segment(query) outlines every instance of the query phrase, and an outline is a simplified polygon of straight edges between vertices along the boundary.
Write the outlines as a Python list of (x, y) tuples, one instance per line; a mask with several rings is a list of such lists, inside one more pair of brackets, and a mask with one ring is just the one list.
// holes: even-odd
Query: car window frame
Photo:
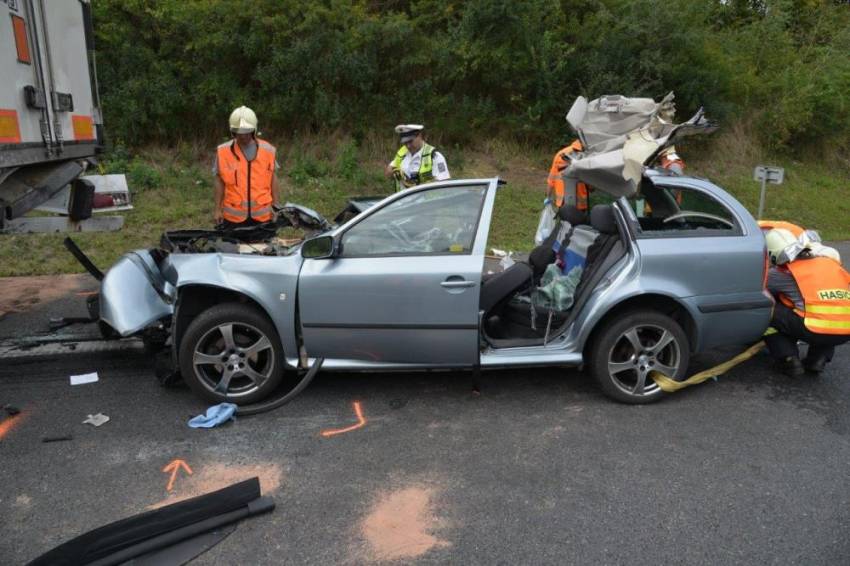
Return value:
[[(685, 238), (700, 238), (709, 237), (713, 238), (736, 237), (746, 236), (743, 220), (734, 208), (729, 206), (724, 200), (707, 189), (691, 183), (679, 183), (681, 179), (677, 178), (672, 182), (657, 182), (654, 177), (647, 180), (652, 183), (655, 188), (671, 190), (680, 189), (700, 193), (717, 202), (727, 211), (734, 221), (735, 227), (729, 230), (707, 229), (697, 232), (693, 231), (677, 230), (646, 232), (641, 225), (631, 202), (627, 201), (623, 207), (628, 209), (628, 218), (631, 229), (636, 239), (662, 239)], [(665, 176), (664, 181), (669, 180)]]
[[(424, 186), (368, 210), (360, 217), (356, 217), (338, 231), (334, 237), (339, 242), (340, 250), (339, 259), (389, 258), (424, 257), (458, 257), (474, 255), (482, 219), (490, 188), (490, 180), (474, 179), (467, 183), (461, 183), (444, 185)], [(343, 240), (346, 234), (353, 228), (389, 206), (406, 198), (422, 192), (438, 190), (463, 188), (480, 186), (484, 191), (478, 210), (472, 241), (468, 252), (416, 252), (346, 255)]]

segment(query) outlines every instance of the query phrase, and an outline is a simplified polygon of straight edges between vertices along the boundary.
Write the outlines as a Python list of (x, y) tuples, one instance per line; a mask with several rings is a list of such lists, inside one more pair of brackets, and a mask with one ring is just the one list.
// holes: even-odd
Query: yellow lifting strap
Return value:
[(693, 385), (701, 383), (707, 380), (724, 374), (734, 367), (756, 355), (765, 345), (764, 341), (760, 341), (733, 358), (713, 367), (698, 373), (681, 382), (672, 379), (657, 371), (652, 371), (649, 375), (662, 390), (669, 393), (674, 392)]

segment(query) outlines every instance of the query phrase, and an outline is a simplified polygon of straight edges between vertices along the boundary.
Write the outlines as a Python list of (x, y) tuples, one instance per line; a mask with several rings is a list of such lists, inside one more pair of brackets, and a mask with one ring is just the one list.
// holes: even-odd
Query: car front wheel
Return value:
[(618, 401), (633, 404), (651, 403), (663, 397), (663, 392), (649, 375), (653, 371), (657, 371), (677, 381), (684, 378), (688, 368), (690, 349), (687, 337), (679, 324), (668, 316), (654, 311), (643, 310), (631, 312), (616, 320), (601, 331), (595, 340), (590, 353), (590, 369), (605, 394)]
[(254, 307), (240, 303), (224, 303), (204, 311), (191, 322), (181, 341), (179, 355), (180, 369), (185, 381), (195, 393), (209, 401), (218, 403), (227, 401), (239, 404), (253, 403), (266, 397), (280, 385), (283, 376), (284, 356), (278, 333), (269, 319)]

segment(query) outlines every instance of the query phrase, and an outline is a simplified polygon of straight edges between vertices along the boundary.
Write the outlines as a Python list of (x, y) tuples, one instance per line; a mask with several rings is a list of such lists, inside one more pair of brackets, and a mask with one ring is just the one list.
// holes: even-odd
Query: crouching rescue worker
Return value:
[(276, 160), (276, 151), (274, 146), (257, 137), (257, 117), (251, 109), (241, 105), (231, 113), (229, 120), (230, 129), (233, 139), (218, 146), (213, 167), (215, 182), (215, 197), (214, 222), (225, 228), (256, 225), (273, 219), (273, 206), (279, 202), (279, 188), (276, 171), (279, 167)]
[(397, 191), (417, 185), (430, 182), (450, 179), (450, 175), (445, 158), (442, 153), (424, 141), (423, 134), (424, 126), (416, 124), (404, 124), (395, 127), (395, 131), (400, 137), (401, 146), (393, 159), (385, 168), (385, 176), (394, 178)]
[[(771, 355), (776, 359), (780, 371), (791, 377), (801, 376), (804, 371), (817, 374), (821, 372), (832, 358), (836, 346), (850, 341), (850, 274), (842, 268), (838, 251), (807, 239), (810, 233), (793, 224), (782, 222), (783, 228), (772, 228), (765, 236), (771, 263), (768, 275), (768, 289), (777, 300), (770, 326), (765, 336), (765, 342)], [(807, 342), (808, 348), (805, 359), (801, 363), (797, 343), (798, 339)]]

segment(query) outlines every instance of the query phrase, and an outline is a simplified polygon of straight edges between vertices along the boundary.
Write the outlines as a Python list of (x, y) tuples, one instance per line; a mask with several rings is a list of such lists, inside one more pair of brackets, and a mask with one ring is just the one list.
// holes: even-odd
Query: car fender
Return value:
[(699, 350), (701, 337), (699, 331), (699, 325), (695, 323), (699, 319), (700, 314), (691, 302), (684, 300), (665, 289), (651, 288), (642, 288), (618, 294), (616, 301), (602, 308), (592, 309), (584, 320), (579, 325), (579, 343), (583, 349), (588, 345), (588, 341), (601, 324), (605, 324), (613, 317), (628, 310), (646, 308), (654, 310), (665, 311), (676, 309), (680, 314), (679, 321), (688, 336), (691, 348), (695, 351)]
[(298, 357), (298, 345), (296, 333), (296, 298), (298, 273), (303, 260), (299, 253), (284, 257), (274, 256), (227, 254), (175, 254), (170, 257), (169, 271), (173, 270), (177, 277), (176, 285), (178, 300), (182, 300), (181, 294), (200, 288), (220, 289), (228, 293), (244, 296), (254, 303), (269, 317), (279, 334), (284, 351), (288, 358)]

